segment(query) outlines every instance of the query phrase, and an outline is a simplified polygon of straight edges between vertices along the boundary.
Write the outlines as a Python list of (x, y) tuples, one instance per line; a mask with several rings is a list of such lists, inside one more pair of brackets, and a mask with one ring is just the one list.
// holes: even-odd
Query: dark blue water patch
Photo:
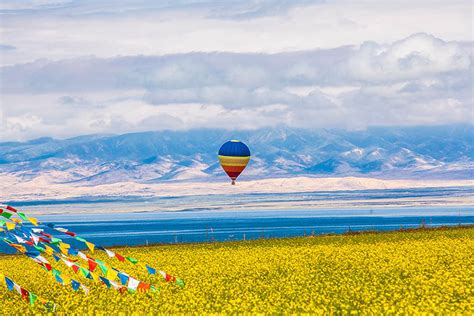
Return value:
[[(235, 211), (212, 211), (171, 213), (167, 212), (143, 213), (52, 215), (38, 216), (43, 223), (51, 222), (60, 227), (65, 227), (92, 242), (104, 246), (130, 246), (160, 243), (181, 243), (234, 240), (302, 236), (312, 234), (338, 234), (350, 231), (383, 231), (424, 226), (430, 227), (474, 224), (474, 207), (450, 207), (419, 207), (417, 208), (405, 208), (321, 210), (285, 210), (261, 211), (257, 210)], [(68, 236), (47, 228), (47, 232), (52, 233), (78, 248), (85, 249), (84, 245)], [(1, 252), (12, 252), (3, 243), (0, 247)]]

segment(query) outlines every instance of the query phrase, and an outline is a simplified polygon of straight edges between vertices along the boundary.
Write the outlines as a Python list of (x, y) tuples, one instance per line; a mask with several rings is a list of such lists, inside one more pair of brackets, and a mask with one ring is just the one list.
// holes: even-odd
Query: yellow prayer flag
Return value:
[(93, 254), (94, 253), (95, 245), (92, 243), (85, 241), (87, 242), (85, 242), (87, 246), (90, 250)]
[(29, 217), (28, 219), (33, 225), (38, 226), (38, 220), (35, 218)]
[(59, 245), (59, 247), (62, 253), (67, 255), (68, 254), (68, 250), (70, 247), (70, 245), (65, 243), (60, 242)]
[(20, 252), (24, 253), (26, 252), (26, 248), (24, 246), (17, 244), (10, 244), (10, 246), (14, 247), (16, 249)]
[(11, 218), (11, 221), (13, 221), (18, 224), (21, 224), (23, 222), (19, 219), (17, 218)]
[(52, 255), (54, 252), (53, 248), (50, 247), (46, 245), (44, 245), (45, 249), (45, 251), (48, 255)]
[(106, 278), (110, 280), (114, 280), (118, 277), (118, 273), (114, 270), (112, 269), (108, 269), (107, 273)]
[(63, 274), (61, 276), (62, 280), (63, 278), (63, 283), (65, 284), (69, 284), (71, 283), (71, 279), (67, 276)]
[(92, 276), (93, 281), (97, 281), (98, 279), (98, 277), (92, 272), (90, 272), (91, 278)]
[(6, 226), (8, 230), (12, 230), (15, 229), (16, 225), (15, 223), (7, 222), (6, 221)]

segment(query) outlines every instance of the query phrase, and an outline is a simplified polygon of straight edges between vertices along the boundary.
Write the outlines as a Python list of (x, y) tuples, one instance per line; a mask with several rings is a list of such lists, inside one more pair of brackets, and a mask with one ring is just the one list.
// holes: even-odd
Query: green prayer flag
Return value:
[(61, 242), (62, 242), (62, 240), (58, 238), (53, 237), (51, 240), (52, 245), (53, 244), (57, 244)]
[(100, 269), (101, 269), (101, 270), (103, 274), (103, 275), (107, 275), (107, 272), (108, 270), (103, 262), (98, 262), (98, 261), (100, 260), (95, 260), (97, 261)]
[(10, 213), (3, 211), (0, 215), (8, 219), (10, 219), (12, 217), (12, 213)]
[(33, 245), (35, 249), (36, 249), (42, 253), (46, 252), (45, 251), (45, 249), (37, 245)]
[(37, 295), (33, 294), (34, 293), (29, 292), (29, 301), (31, 306), (33, 306), (37, 298)]
[(83, 238), (79, 237), (76, 236), (75, 239), (81, 242), (85, 242), (87, 241)]
[(176, 284), (181, 287), (184, 287), (185, 285), (185, 284), (184, 280), (183, 280), (179, 278), (176, 279)]
[(134, 264), (138, 263), (138, 260), (130, 257), (126, 257), (127, 260)]
[(54, 276), (58, 275), (58, 277), (61, 273), (61, 272), (54, 268), (53, 267), (51, 271), (53, 275)]
[(0, 226), (5, 226), (6, 225), (6, 221), (2, 220), (0, 220)]
[(80, 267), (80, 270), (84, 276), (85, 277), (87, 277), (89, 275), (89, 271), (86, 269), (82, 267)]
[(28, 219), (26, 215), (24, 213), (18, 212), (17, 214), (22, 220), (27, 221)]

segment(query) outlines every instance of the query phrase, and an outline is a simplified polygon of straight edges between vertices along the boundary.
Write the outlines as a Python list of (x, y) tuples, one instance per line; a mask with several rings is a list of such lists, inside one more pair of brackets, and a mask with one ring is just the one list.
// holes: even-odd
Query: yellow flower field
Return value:
[[(144, 270), (130, 263), (112, 264), (162, 289), (156, 293), (119, 293), (100, 284), (75, 276), (77, 280), (89, 286), (91, 290), (89, 295), (62, 286), (36, 264), (24, 256), (0, 256), (0, 271), (25, 288), (42, 297), (58, 304), (57, 313), (136, 313), (222, 313), (241, 312), (260, 313), (305, 312), (319, 314), (349, 312), (368, 314), (414, 313), (427, 312), (440, 314), (455, 313), (474, 314), (474, 227), (372, 234), (314, 237), (187, 245), (172, 245), (137, 248), (121, 248), (120, 252), (184, 279), (187, 285), (183, 288), (163, 282), (162, 278), (148, 275)], [(40, 303), (31, 308), (14, 290), (9, 292), (3, 281), (0, 286), (1, 314), (12, 315), (47, 312)], [(107, 262), (112, 262), (101, 252), (94, 255)], [(67, 268), (54, 263), (60, 270), (72, 276)]]

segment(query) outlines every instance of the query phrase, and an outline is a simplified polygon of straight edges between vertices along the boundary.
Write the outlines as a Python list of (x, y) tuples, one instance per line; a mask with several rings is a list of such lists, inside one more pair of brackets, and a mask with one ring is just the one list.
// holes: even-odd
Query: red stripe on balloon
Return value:
[(235, 180), (240, 174), (242, 172), (226, 172), (230, 178)]
[(241, 173), (245, 168), (245, 166), (228, 166), (224, 165), (222, 166), (224, 170), (224, 171), (229, 172), (237, 172)]

